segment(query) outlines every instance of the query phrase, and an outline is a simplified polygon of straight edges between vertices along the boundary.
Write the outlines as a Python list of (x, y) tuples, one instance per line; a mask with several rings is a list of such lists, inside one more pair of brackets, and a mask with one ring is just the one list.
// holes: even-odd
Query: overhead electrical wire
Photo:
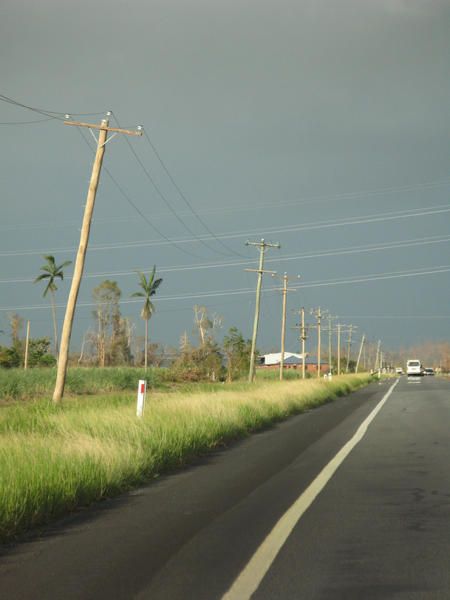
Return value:
[(24, 125), (41, 123), (50, 121), (55, 120), (55, 117), (46, 117), (46, 118), (29, 121), (24, 121), (4, 122), (0, 122), (1, 127), (2, 126), (15, 125)]
[[(389, 188), (380, 188), (377, 190), (370, 190), (359, 192), (353, 192), (324, 196), (317, 196), (306, 199), (302, 199), (285, 202), (277, 202), (276, 206), (272, 203), (268, 204), (254, 204), (246, 206), (241, 204), (239, 207), (228, 207), (217, 209), (205, 209), (201, 211), (204, 214), (210, 214), (218, 212), (236, 212), (258, 210), (265, 207), (278, 209), (284, 206), (294, 206), (316, 202), (322, 200), (327, 200), (334, 199), (339, 200), (364, 198), (365, 194), (370, 194), (381, 195), (385, 193), (393, 193), (405, 191), (415, 191), (425, 189), (433, 189), (439, 187), (450, 185), (450, 181), (442, 181), (428, 182), (420, 184), (412, 184), (408, 186), (401, 186)], [(68, 227), (77, 223), (74, 221), (65, 221), (63, 222), (52, 222), (50, 226), (48, 222), (34, 223), (25, 223), (4, 225), (0, 225), (0, 230), (23, 229), (34, 229), (46, 227)], [(106, 217), (93, 218), (92, 222), (99, 224), (104, 224), (116, 221), (134, 221), (139, 217), (119, 216), (110, 216)], [(152, 215), (152, 218), (163, 218), (171, 213), (168, 212)], [(181, 216), (188, 214), (188, 211), (178, 213)]]
[(60, 111), (54, 111), (46, 109), (42, 109), (38, 108), (22, 103), (7, 96), (0, 93), (0, 101), (14, 105), (19, 107), (24, 108), (37, 113), (45, 115), (51, 118), (56, 119), (63, 121), (65, 120), (64, 115), (68, 114), (78, 116), (93, 116), (98, 115), (105, 114), (105, 111), (99, 112), (82, 113), (78, 113), (67, 111), (62, 112)]
[[(301, 260), (353, 254), (404, 248), (450, 242), (450, 235), (438, 236), (421, 238), (417, 238), (410, 240), (399, 240), (388, 243), (378, 244), (373, 244), (335, 248), (330, 249), (317, 252), (309, 252), (301, 254), (279, 256), (274, 258), (269, 255), (266, 257), (265, 262), (272, 263), (283, 263), (283, 261)], [(158, 273), (178, 272), (242, 266), (248, 264), (248, 261), (240, 261), (198, 264), (194, 265), (176, 265), (158, 268)], [(125, 271), (116, 271), (92, 273), (84, 273), (83, 278), (123, 276), (134, 275), (134, 271), (129, 270)], [(34, 276), (28, 278), (4, 279), (0, 279), (0, 284), (5, 283), (28, 283), (34, 281)], [(151, 272), (151, 269), (142, 268), (141, 271), (145, 273)]]
[[(195, 254), (178, 245), (176, 241), (173, 240), (168, 237), (157, 228), (147, 218), (139, 209), (120, 185), (106, 166), (102, 167), (121, 194), (132, 207), (150, 227), (168, 243), (182, 252), (182, 253), (187, 254), (194, 258), (203, 258)], [(82, 138), (91, 150), (93, 150), (88, 140), (84, 137), (83, 133), (78, 126), (77, 128)], [(92, 247), (89, 249), (92, 250)]]
[[(126, 136), (125, 140), (129, 148), (139, 165), (150, 182), (160, 198), (161, 198), (170, 211), (184, 228), (195, 238), (199, 240), (202, 244), (210, 250), (219, 254), (224, 255), (223, 253), (212, 247), (195, 233), (184, 221), (172, 206), (156, 183), (153, 177), (143, 162), (127, 137)], [(223, 246), (229, 252), (243, 256), (243, 255), (235, 252), (226, 246), (207, 226), (194, 210), (177, 185), (162, 161), (159, 155), (150, 140), (144, 128), (143, 127), (144, 135), (154, 150), (157, 157), (173, 185), (187, 205), (192, 213), (206, 229), (211, 236)], [(116, 122), (119, 129), (121, 126), (116, 116), (112, 113)]]
[(240, 253), (235, 251), (222, 242), (220, 238), (215, 235), (204, 221), (199, 215), (193, 208), (191, 204), (183, 192), (176, 182), (174, 178), (171, 174), (165, 163), (162, 159), (159, 153), (154, 144), (151, 140), (145, 128), (143, 128), (144, 137), (146, 138), (157, 158), (164, 170), (180, 196), (188, 207), (191, 212), (208, 232), (227, 250), (240, 257), (244, 257), (244, 255)]
[[(413, 277), (445, 273), (450, 271), (450, 265), (441, 265), (432, 267), (392, 272), (369, 274), (371, 275), (352, 276), (341, 278), (335, 278), (301, 283), (293, 285), (292, 289), (298, 290), (306, 288), (321, 287), (368, 282), (409, 277)], [(189, 300), (201, 298), (236, 295), (254, 294), (254, 288), (243, 288), (231, 290), (221, 290), (188, 294), (164, 296), (160, 296), (153, 301), (157, 302), (181, 300)], [(18, 307), (0, 307), (0, 311), (43, 309), (48, 309), (48, 305), (44, 304)], [(95, 303), (82, 301), (77, 304), (78, 307), (96, 306)], [(140, 300), (122, 300), (120, 304), (128, 304), (139, 303)], [(276, 292), (274, 288), (263, 290), (266, 292)], [(54, 306), (60, 308), (64, 308), (66, 304), (58, 304)]]
[[(301, 225), (272, 228), (264, 230), (263, 234), (315, 230), (335, 227), (356, 225), (382, 221), (425, 216), (450, 212), (450, 205), (441, 205), (427, 209), (413, 209), (402, 212), (398, 211), (376, 215), (369, 215), (345, 220), (314, 222)], [(167, 243), (176, 244), (182, 244), (195, 242), (197, 240), (190, 238), (184, 238), (173, 240), (166, 238), (166, 242), (158, 240), (143, 240), (113, 244), (91, 245), (89, 250), (96, 251), (124, 248), (132, 248), (161, 245)], [(66, 248), (68, 247), (49, 250), (0, 251), (0, 256), (13, 256), (37, 254), (52, 252), (73, 252), (76, 248)], [(220, 234), (222, 238), (247, 237), (250, 235), (258, 235), (258, 231), (250, 232), (243, 232), (239, 231)]]
[[(113, 176), (111, 172), (104, 166), (103, 168), (120, 192), (134, 209), (155, 232), (166, 240), (167, 242), (176, 247), (184, 253), (196, 258), (200, 258), (198, 256), (179, 246), (172, 240), (166, 236), (155, 227), (138, 208), (129, 197)], [(50, 119), (57, 119), (63, 121), (66, 119), (67, 113), (40, 109), (19, 102), (0, 93), (0, 101), (1, 101), (27, 109), (46, 116)], [(93, 113), (69, 113), (73, 115), (82, 116), (105, 114), (104, 110), (103, 112)], [(83, 133), (77, 128), (83, 139), (91, 150), (92, 149), (88, 141), (84, 137)], [(63, 118), (56, 115), (65, 115)]]

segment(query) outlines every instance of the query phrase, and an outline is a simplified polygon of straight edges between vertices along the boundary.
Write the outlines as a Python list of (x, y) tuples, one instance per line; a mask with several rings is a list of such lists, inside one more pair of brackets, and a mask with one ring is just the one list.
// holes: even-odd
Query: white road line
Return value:
[(368, 427), (387, 400), (397, 384), (399, 380), (398, 378), (385, 395), (359, 427), (353, 436), (324, 468), (309, 486), (279, 520), (257, 550), (228, 591), (221, 600), (248, 600), (256, 590), (298, 521), (326, 485), (341, 464), (356, 445), (364, 436)]

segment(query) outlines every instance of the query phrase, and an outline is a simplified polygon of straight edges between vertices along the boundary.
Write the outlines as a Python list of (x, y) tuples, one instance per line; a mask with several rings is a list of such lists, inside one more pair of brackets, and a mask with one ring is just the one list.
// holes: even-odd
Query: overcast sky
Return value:
[[(288, 295), (287, 351), (297, 349), (294, 308), (321, 308), (358, 327), (354, 339), (380, 340), (390, 349), (424, 340), (450, 339), (449, 186), (449, 46), (450, 3), (446, 0), (105, 0), (70, 2), (62, 0), (3, 0), (0, 23), (1, 94), (59, 118), (53, 119), (10, 103), (0, 102), (1, 215), (0, 228), (0, 344), (8, 343), (8, 311), (30, 319), (32, 336), (52, 335), (49, 299), (42, 297), (44, 285), (31, 285), (44, 261), (42, 253), (53, 253), (58, 264), (75, 258), (95, 144), (89, 130), (62, 124), (65, 112), (75, 120), (97, 124), (111, 109), (110, 125), (132, 128), (143, 124), (146, 136), (117, 136), (107, 144), (72, 343), (79, 348), (83, 333), (92, 325), (91, 291), (105, 278), (117, 281), (122, 291), (121, 314), (133, 318), (143, 332), (139, 302), (129, 301), (139, 282), (134, 268), (148, 273), (155, 263), (163, 282), (155, 299), (157, 312), (150, 324), (151, 340), (177, 345), (180, 334), (193, 328), (192, 307), (196, 302), (224, 316), (224, 331), (235, 325), (249, 338), (252, 332), (256, 275), (243, 269), (257, 267), (258, 249), (245, 246), (245, 240), (279, 242), (282, 248), (266, 250), (265, 268), (301, 278)], [(264, 276), (258, 347), (279, 348), (281, 320), (280, 282)], [(56, 294), (58, 324), (62, 325), (72, 270), (69, 266)]]

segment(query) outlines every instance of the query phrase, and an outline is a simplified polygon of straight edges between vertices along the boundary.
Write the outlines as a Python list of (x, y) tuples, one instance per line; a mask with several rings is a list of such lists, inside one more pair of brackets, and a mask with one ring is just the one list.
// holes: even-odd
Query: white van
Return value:
[(412, 359), (407, 361), (407, 375), (410, 376), (422, 376), (423, 374), (423, 369), (420, 360), (416, 359)]

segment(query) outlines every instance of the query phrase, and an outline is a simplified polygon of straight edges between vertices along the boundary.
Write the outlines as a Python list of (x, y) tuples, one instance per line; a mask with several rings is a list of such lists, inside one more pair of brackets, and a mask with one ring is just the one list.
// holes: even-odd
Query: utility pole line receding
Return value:
[(256, 342), (259, 318), (260, 297), (262, 280), (262, 273), (276, 274), (276, 271), (263, 271), (264, 254), (267, 247), (280, 248), (280, 244), (273, 244), (264, 242), (266, 241), (262, 237), (261, 242), (246, 242), (246, 245), (257, 246), (260, 248), (259, 269), (253, 269), (247, 268), (246, 271), (258, 272), (256, 296), (256, 301), (254, 321), (250, 362), (248, 381), (252, 383), (254, 379), (255, 369), (255, 360)]
[(70, 341), (71, 333), (77, 298), (81, 281), (89, 237), (92, 216), (99, 180), (108, 131), (141, 136), (141, 131), (131, 131), (108, 127), (109, 119), (103, 119), (100, 126), (96, 125), (74, 122), (66, 120), (66, 124), (90, 128), (99, 130), (99, 136), (97, 142), (97, 148), (94, 160), (81, 231), (80, 240), (71, 287), (67, 303), (61, 339), (55, 388), (52, 401), (57, 404), (61, 403), (64, 390)]
[(273, 278), (279, 279), (283, 279), (283, 288), (275, 288), (276, 291), (283, 291), (282, 318), (281, 345), (280, 370), (280, 380), (284, 379), (283, 378), (284, 360), (285, 348), (285, 336), (286, 314), (286, 302), (287, 292), (294, 291), (298, 291), (295, 289), (288, 289), (287, 284), (288, 280), (298, 280), (301, 278), (299, 276), (291, 278), (288, 277), (286, 271), (283, 276), (272, 275)]

